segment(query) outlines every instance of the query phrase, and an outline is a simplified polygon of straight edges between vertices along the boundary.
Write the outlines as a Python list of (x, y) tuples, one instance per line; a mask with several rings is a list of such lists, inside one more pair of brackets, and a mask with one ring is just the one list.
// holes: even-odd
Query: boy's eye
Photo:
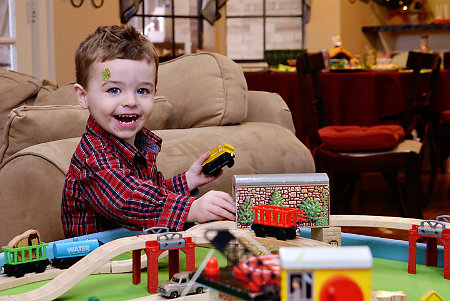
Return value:
[(137, 90), (137, 93), (140, 94), (148, 94), (150, 93), (148, 89), (144, 88), (141, 88)]
[(120, 90), (119, 88), (110, 88), (108, 91), (109, 93), (113, 94), (117, 94), (121, 91)]

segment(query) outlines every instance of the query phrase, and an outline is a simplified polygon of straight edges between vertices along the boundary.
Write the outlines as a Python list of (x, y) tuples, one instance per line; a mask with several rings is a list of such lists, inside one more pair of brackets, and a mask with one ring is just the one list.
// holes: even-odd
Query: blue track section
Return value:
[[(103, 243), (107, 243), (113, 240), (125, 237), (128, 237), (143, 234), (143, 231), (131, 231), (123, 228), (120, 228), (107, 231), (95, 233), (90, 234), (78, 237), (79, 240), (88, 239), (96, 239)], [(54, 259), (53, 249), (53, 245), (58, 242), (69, 242), (73, 240), (71, 237), (70, 239), (66, 239), (53, 242), (49, 242), (47, 248), (47, 259)], [(4, 265), (5, 261), (3, 251), (0, 255), (0, 267)]]
[[(408, 262), (408, 247), (409, 243), (406, 241), (360, 235), (347, 233), (342, 233), (341, 238), (341, 242), (343, 246), (358, 246), (362, 245), (369, 246), (373, 257), (395, 260), (400, 261)], [(426, 244), (422, 243), (417, 243), (417, 264), (426, 264)], [(438, 246), (438, 250), (437, 267), (444, 267), (444, 262), (443, 258), (444, 250), (443, 246)], [(311, 236), (311, 230), (308, 228), (301, 228), (301, 237), (310, 238)]]

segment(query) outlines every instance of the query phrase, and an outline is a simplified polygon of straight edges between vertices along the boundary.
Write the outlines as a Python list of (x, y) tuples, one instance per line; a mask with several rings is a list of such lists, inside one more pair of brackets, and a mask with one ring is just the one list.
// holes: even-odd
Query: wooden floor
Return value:
[[(399, 216), (398, 201), (392, 198), (388, 185), (380, 175), (375, 173), (363, 175), (358, 185), (357, 190), (352, 202), (352, 212), (355, 214), (379, 215), (386, 216)], [(450, 171), (444, 174), (438, 174), (433, 191), (429, 197), (425, 196), (426, 205), (422, 213), (424, 219), (434, 219), (440, 215), (450, 215)], [(407, 231), (373, 228), (343, 228), (341, 232), (353, 233), (404, 240), (408, 240), (408, 236)], [(425, 173), (422, 177), (422, 182), (423, 186), (428, 185), (429, 175)]]

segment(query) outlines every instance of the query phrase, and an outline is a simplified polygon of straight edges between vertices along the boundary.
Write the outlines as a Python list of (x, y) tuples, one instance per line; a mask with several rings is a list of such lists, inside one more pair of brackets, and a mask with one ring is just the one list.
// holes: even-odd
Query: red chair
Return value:
[[(353, 126), (349, 125), (341, 126), (327, 126), (319, 75), (325, 66), (321, 53), (310, 54), (306, 53), (301, 55), (297, 58), (297, 72), (301, 94), (301, 103), (307, 138), (306, 143), (314, 155), (317, 172), (326, 172), (330, 176), (332, 213), (349, 213), (350, 201), (353, 195), (357, 181), (362, 173), (369, 172), (380, 172), (389, 183), (398, 200), (399, 210), (403, 216), (422, 218), (421, 210), (423, 203), (420, 176), (424, 142), (428, 134), (429, 122), (426, 116), (431, 108), (432, 101), (439, 71), (440, 58), (438, 54), (410, 52), (408, 58), (407, 67), (413, 70), (409, 87), (406, 108), (398, 124), (380, 125), (369, 127)], [(403, 190), (398, 175), (402, 170), (406, 176)], [(414, 129), (418, 129), (420, 136), (414, 139), (410, 138)], [(312, 76), (313, 92), (309, 83), (308, 74)], [(431, 75), (421, 70), (432, 69)]]

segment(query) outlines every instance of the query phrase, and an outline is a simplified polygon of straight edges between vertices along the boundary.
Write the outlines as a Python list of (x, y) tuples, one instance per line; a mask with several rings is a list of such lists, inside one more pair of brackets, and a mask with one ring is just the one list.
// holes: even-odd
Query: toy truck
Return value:
[[(179, 297), (184, 290), (188, 285), (194, 273), (193, 271), (189, 272), (183, 272), (174, 274), (171, 280), (162, 284), (158, 288), (158, 292), (162, 295), (166, 297), (175, 298)], [(194, 293), (199, 294), (203, 293), (204, 287), (196, 283), (193, 283), (188, 293), (190, 294)]]
[(203, 173), (207, 175), (211, 175), (216, 176), (220, 173), (221, 168), (227, 165), (230, 169), (234, 164), (234, 160), (235, 156), (234, 152), (234, 147), (229, 144), (219, 145), (210, 151), (210, 156), (203, 164)]

